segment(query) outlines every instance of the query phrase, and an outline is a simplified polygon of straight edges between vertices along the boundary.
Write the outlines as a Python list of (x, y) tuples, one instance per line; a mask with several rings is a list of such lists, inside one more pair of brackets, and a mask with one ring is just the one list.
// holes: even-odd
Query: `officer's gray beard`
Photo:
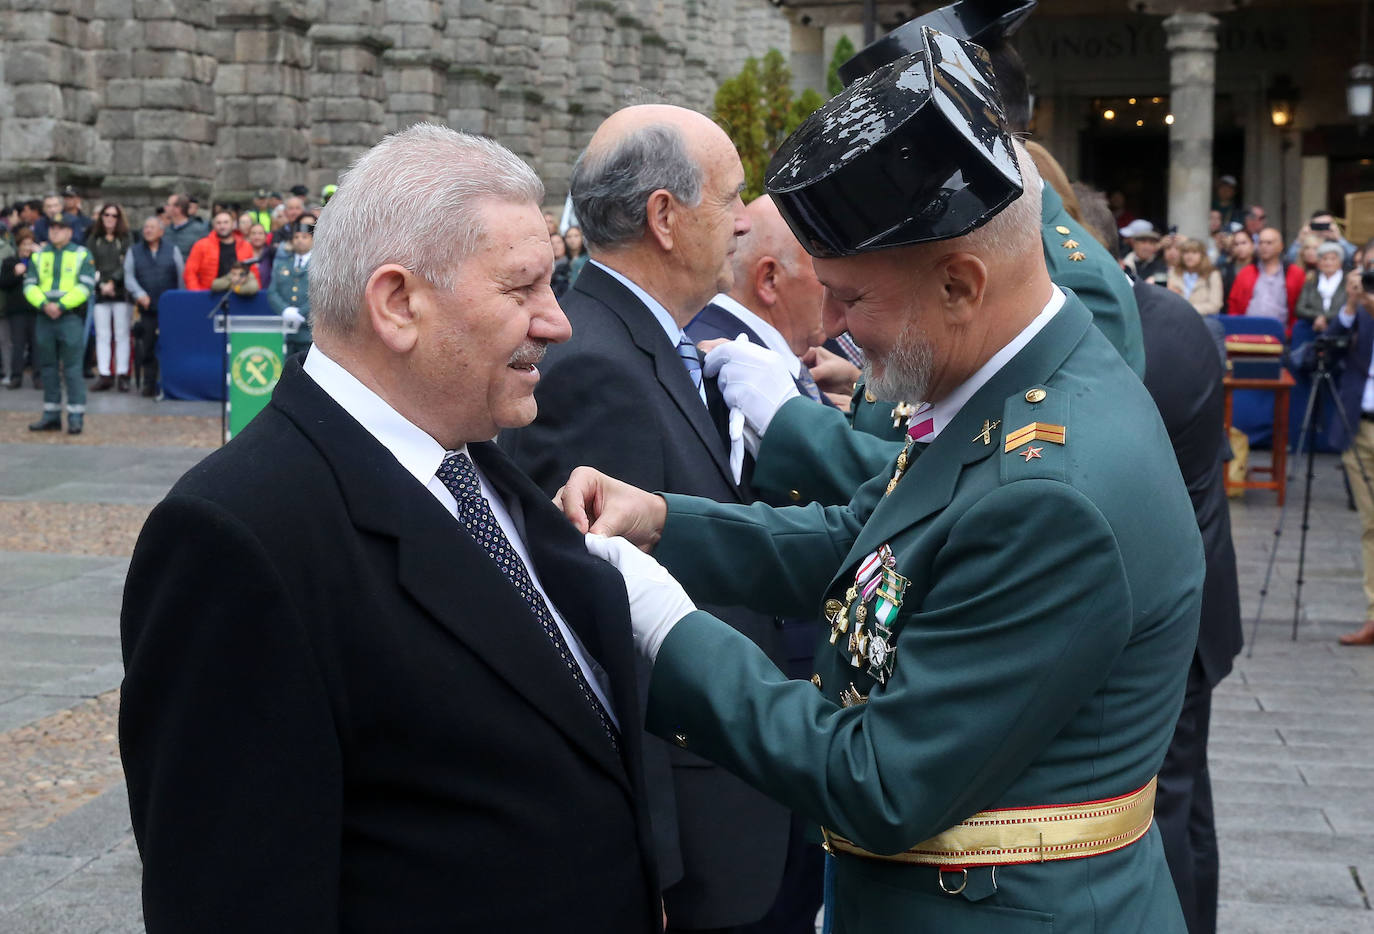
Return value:
[(877, 398), (888, 401), (904, 401), (913, 403), (925, 400), (933, 370), (934, 360), (933, 348), (913, 320), (908, 320), (896, 343), (882, 363), (882, 376), (875, 375), (874, 361), (870, 358), (862, 371), (867, 388)]

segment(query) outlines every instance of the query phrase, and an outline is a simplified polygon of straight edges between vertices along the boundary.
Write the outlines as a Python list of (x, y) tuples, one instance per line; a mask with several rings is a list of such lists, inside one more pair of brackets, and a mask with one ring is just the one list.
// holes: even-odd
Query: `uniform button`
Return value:
[(1025, 395), (1026, 402), (1034, 404), (1041, 402), (1046, 398), (1046, 393), (1044, 389), (1036, 388), (1027, 391)]
[(675, 733), (673, 739), (675, 744), (682, 748), (687, 748), (688, 742), (686, 735), (682, 733)]
[(865, 389), (864, 395), (865, 401), (871, 404), (875, 404), (877, 401), (877, 397), (869, 390)]
[(822, 677), (817, 673), (813, 673), (809, 681), (818, 689), (822, 689)]
[(799, 491), (795, 489), (789, 490), (789, 496), (792, 501), (797, 502), (801, 500), (801, 495)]
[(1055, 229), (1058, 234), (1068, 236), (1071, 232), (1070, 228), (1062, 225), (1058, 225)]

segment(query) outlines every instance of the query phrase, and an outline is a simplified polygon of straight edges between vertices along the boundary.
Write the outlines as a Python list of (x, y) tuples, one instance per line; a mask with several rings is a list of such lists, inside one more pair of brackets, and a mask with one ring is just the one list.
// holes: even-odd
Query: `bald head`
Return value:
[(736, 238), (748, 230), (749, 223), (740, 197), (744, 184), (743, 166), (724, 131), (700, 113), (668, 105), (638, 105), (615, 112), (602, 123), (573, 168), (570, 185), (572, 199), (590, 255), (626, 276), (663, 304), (684, 325), (718, 292), (730, 288), (733, 278), (729, 260)]
[(763, 196), (752, 201), (745, 210), (750, 222), (749, 232), (740, 238), (733, 262), (734, 282), (730, 296), (776, 328), (798, 356), (824, 340), (821, 324), (822, 291), (810, 259), (770, 198)]

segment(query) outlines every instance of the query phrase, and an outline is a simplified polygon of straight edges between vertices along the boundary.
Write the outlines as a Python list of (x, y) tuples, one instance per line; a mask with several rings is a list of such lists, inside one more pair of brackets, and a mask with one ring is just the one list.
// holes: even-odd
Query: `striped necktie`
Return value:
[(919, 443), (933, 440), (934, 430), (933, 407), (932, 403), (922, 403), (911, 416), (908, 422), (909, 427), (907, 433), (912, 440)]
[(677, 350), (696, 389), (700, 390), (702, 383), (702, 370), (701, 363), (696, 346), (689, 338), (684, 335), (677, 346)]

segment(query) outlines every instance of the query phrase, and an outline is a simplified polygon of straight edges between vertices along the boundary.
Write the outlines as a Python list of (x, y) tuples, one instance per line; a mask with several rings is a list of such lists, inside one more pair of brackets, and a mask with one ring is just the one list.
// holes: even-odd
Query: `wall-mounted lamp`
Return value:
[(1295, 117), (1295, 107), (1300, 94), (1288, 76), (1282, 75), (1275, 78), (1267, 94), (1272, 125), (1279, 129), (1285, 129), (1293, 125)]

